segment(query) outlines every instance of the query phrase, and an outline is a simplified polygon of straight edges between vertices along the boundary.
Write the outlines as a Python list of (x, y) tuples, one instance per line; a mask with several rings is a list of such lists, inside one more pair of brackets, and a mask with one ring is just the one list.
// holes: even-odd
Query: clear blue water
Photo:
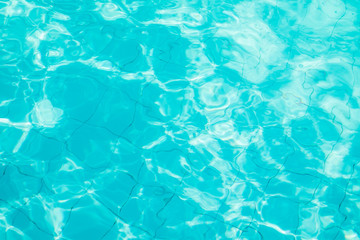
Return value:
[(360, 2), (356, 0), (270, 0), (248, 1), (224, 0), (183, 1), (112, 0), (1, 0), (0, 5), (0, 239), (51, 240), (178, 239), (247, 239), (251, 240), (312, 239), (360, 239)]

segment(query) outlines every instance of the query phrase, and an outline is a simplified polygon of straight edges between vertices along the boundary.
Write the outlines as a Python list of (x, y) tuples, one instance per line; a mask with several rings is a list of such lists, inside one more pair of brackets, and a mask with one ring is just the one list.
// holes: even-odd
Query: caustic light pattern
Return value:
[(360, 2), (356, 0), (221, 0), (0, 0), (0, 239), (52, 240), (177, 239), (220, 239), (279, 240), (322, 239), (327, 240), (360, 239)]

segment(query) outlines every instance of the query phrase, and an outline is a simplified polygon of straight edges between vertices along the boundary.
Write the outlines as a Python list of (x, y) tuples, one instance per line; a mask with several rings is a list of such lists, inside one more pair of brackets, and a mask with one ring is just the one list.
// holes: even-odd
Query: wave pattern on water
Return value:
[(230, 0), (153, 1), (137, 0), (8, 0), (0, 3), (0, 239), (262, 239), (360, 239), (360, 24), (358, 0), (299, 1), (271, 0), (248, 1)]

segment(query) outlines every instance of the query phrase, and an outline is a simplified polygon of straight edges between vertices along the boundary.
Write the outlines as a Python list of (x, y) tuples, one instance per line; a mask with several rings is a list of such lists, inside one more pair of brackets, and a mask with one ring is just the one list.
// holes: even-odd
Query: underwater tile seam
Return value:
[(70, 0), (9, 0), (0, 2), (0, 240), (40, 240), (191, 239), (298, 240), (303, 239), (360, 240), (360, 7), (358, 0), (260, 1), (225, 0), (217, 1)]

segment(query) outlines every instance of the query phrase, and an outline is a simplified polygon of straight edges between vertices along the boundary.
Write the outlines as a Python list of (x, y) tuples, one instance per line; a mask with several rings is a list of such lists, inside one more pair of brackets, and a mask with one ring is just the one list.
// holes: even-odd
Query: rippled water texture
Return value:
[(52, 240), (177, 239), (247, 239), (251, 240), (312, 239), (336, 240), (360, 238), (360, 0), (261, 0), (257, 1), (174, 0), (1, 0), (0, 5), (0, 239)]

